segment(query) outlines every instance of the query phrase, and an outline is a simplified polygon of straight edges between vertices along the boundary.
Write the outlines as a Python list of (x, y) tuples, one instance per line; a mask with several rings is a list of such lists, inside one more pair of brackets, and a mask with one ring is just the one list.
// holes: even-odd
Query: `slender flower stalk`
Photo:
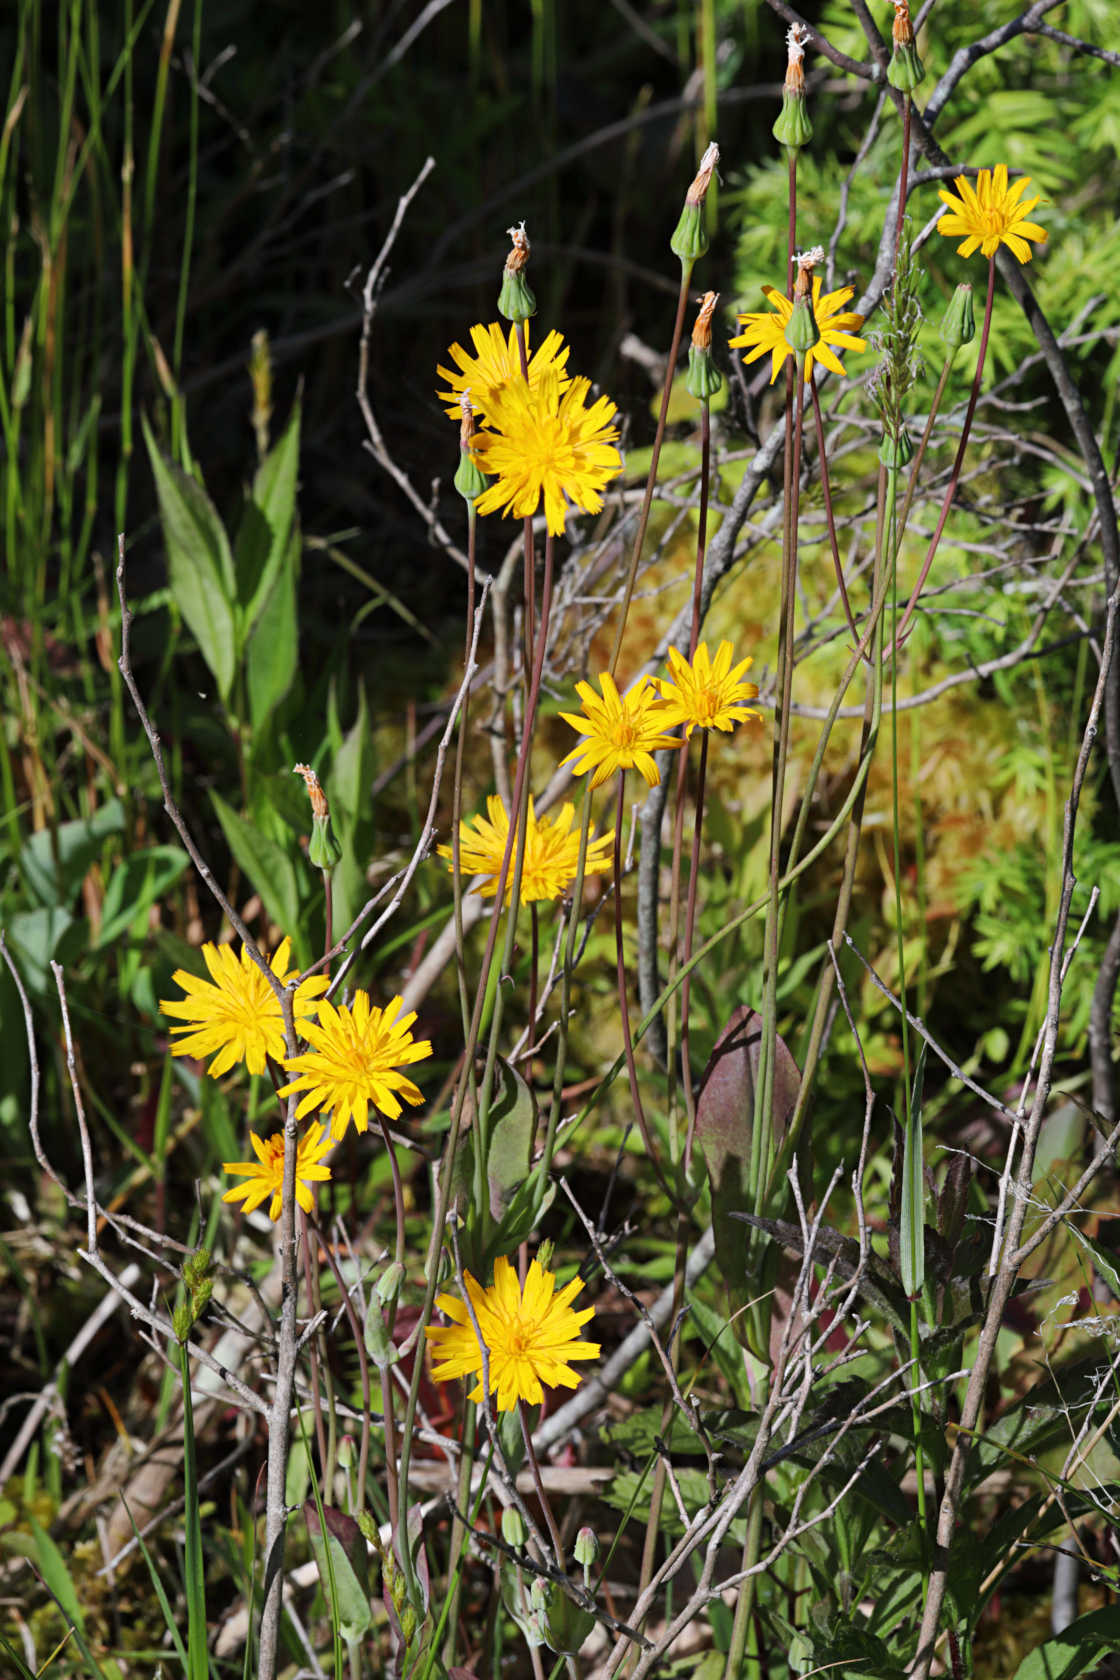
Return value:
[(720, 155), (718, 145), (713, 141), (706, 148), (696, 175), (688, 190), (680, 221), (670, 243), (681, 262), (681, 281), (657, 423), (651, 454), (649, 470), (631, 553), (608, 670), (612, 678), (616, 675), (651, 509), (679, 349), (682, 337), (692, 271), (695, 261), (705, 251), (707, 243), (703, 228), (703, 204)]

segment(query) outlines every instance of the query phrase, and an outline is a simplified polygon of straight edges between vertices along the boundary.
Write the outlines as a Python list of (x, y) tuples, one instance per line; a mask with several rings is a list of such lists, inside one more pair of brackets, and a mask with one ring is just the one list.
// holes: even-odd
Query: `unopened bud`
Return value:
[(787, 66), (782, 95), (782, 109), (773, 126), (774, 137), (785, 146), (799, 148), (807, 144), (812, 136), (812, 125), (807, 111), (805, 82), (803, 66), (804, 44), (808, 37), (808, 31), (802, 24), (794, 23), (787, 32)]
[(802, 356), (815, 347), (821, 337), (813, 307), (813, 267), (824, 259), (823, 248), (817, 246), (797, 256), (791, 316), (784, 333), (787, 344), (798, 356)]
[(670, 240), (670, 248), (678, 257), (684, 267), (690, 268), (693, 262), (704, 254), (708, 248), (708, 239), (704, 224), (704, 203), (719, 157), (719, 146), (713, 141), (705, 150), (696, 175), (688, 190), (678, 223)]
[(912, 93), (924, 79), (925, 70), (917, 50), (910, 13), (909, 0), (893, 0), (895, 15), (892, 27), (892, 56), (888, 67), (887, 78), (890, 85), (903, 92)]
[(370, 1303), (365, 1319), (364, 1332), (364, 1340), (367, 1353), (377, 1367), (383, 1371), (399, 1360), (399, 1351), (389, 1336), (379, 1304), (375, 1300)]
[(501, 1529), (503, 1538), (510, 1547), (518, 1550), (526, 1544), (527, 1532), (523, 1518), (515, 1506), (507, 1506), (502, 1510)]
[(595, 1564), (599, 1556), (599, 1543), (593, 1530), (588, 1526), (584, 1526), (578, 1531), (574, 1546), (574, 1556), (576, 1561), (586, 1570)]
[(307, 764), (297, 763), (292, 772), (302, 776), (311, 802), (312, 818), (312, 832), (308, 849), (309, 860), (314, 867), (324, 870), (330, 869), (341, 860), (342, 852), (330, 821), (329, 805), (316, 773)]
[(699, 401), (708, 402), (722, 387), (722, 376), (714, 364), (711, 355), (711, 320), (719, 294), (709, 291), (704, 295), (693, 331), (689, 351), (689, 364), (685, 382), (686, 390)]
[(512, 248), (506, 259), (497, 309), (506, 318), (515, 323), (522, 323), (536, 313), (536, 300), (524, 274), (530, 253), (530, 245), (523, 222), (507, 230), (512, 242)]
[(405, 1604), (398, 1614), (402, 1638), (406, 1647), (410, 1646), (416, 1634), (417, 1624), (417, 1614), (411, 1604)]
[(405, 1268), (401, 1262), (393, 1261), (382, 1274), (375, 1285), (375, 1292), (379, 1300), (384, 1304), (390, 1304), (397, 1299), (405, 1274)]
[(349, 1434), (344, 1434), (338, 1444), (337, 1456), (339, 1465), (343, 1469), (348, 1469), (355, 1461), (355, 1448), (353, 1439)]
[(885, 428), (878, 455), (879, 462), (890, 471), (897, 471), (910, 463), (914, 453), (913, 445), (905, 425), (901, 425), (896, 433), (890, 426)]
[(971, 283), (959, 283), (947, 307), (939, 331), (941, 338), (951, 352), (955, 352), (964, 345), (970, 343), (975, 335), (975, 323), (973, 303), (973, 289)]

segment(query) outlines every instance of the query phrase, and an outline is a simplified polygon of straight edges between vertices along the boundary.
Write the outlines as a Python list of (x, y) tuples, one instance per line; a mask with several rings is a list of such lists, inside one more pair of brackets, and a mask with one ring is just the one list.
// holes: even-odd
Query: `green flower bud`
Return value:
[(879, 462), (890, 470), (896, 471), (909, 464), (913, 457), (914, 449), (906, 427), (902, 425), (896, 435), (889, 427), (885, 428), (878, 455)]
[(964, 345), (970, 343), (975, 336), (975, 324), (973, 304), (973, 289), (971, 283), (959, 283), (947, 307), (939, 330), (940, 336), (950, 351), (955, 352)]
[(357, 1515), (356, 1520), (363, 1537), (371, 1544), (381, 1549), (377, 1524), (371, 1514), (367, 1510), (362, 1510)]
[(172, 1315), (172, 1324), (175, 1335), (180, 1344), (185, 1344), (189, 1338), (190, 1331), (194, 1321), (191, 1307), (188, 1302), (182, 1302), (174, 1309)]
[(399, 1612), (398, 1616), (403, 1640), (406, 1647), (411, 1645), (417, 1629), (417, 1617), (416, 1612), (411, 1604), (405, 1604)]
[(312, 865), (323, 870), (330, 869), (340, 861), (342, 856), (342, 849), (334, 833), (329, 814), (324, 816), (312, 815), (312, 832), (309, 844), (308, 857)]
[(696, 175), (688, 190), (682, 212), (670, 241), (670, 248), (678, 257), (686, 270), (707, 251), (709, 242), (704, 223), (704, 204), (709, 186), (719, 158), (719, 147), (713, 142), (708, 145), (702, 158)]
[(924, 79), (925, 71), (917, 50), (910, 13), (909, 0), (894, 0), (895, 12), (892, 29), (892, 55), (888, 69), (887, 79), (890, 85), (903, 92), (912, 93)]
[(586, 1572), (598, 1559), (600, 1550), (597, 1538), (593, 1530), (588, 1526), (584, 1526), (578, 1531), (574, 1546), (574, 1558)]
[(337, 1456), (339, 1465), (344, 1470), (350, 1468), (356, 1459), (354, 1443), (353, 1439), (349, 1434), (344, 1434), (338, 1444)]
[(489, 480), (475, 462), (468, 449), (461, 447), (459, 464), (453, 479), (454, 487), (471, 506), (481, 496), (488, 486)]
[(813, 128), (807, 109), (807, 102), (804, 92), (795, 92), (783, 89), (781, 111), (772, 128), (773, 136), (783, 145), (796, 149), (807, 145), (812, 138)]
[(512, 323), (522, 323), (534, 315), (537, 307), (535, 297), (524, 274), (530, 253), (530, 247), (523, 223), (508, 230), (513, 246), (504, 268), (498, 304), (498, 311)]
[(384, 1271), (375, 1286), (375, 1292), (379, 1300), (384, 1304), (390, 1304), (397, 1299), (405, 1274), (405, 1268), (401, 1262), (393, 1261)]
[(816, 346), (821, 336), (813, 309), (811, 291), (798, 295), (795, 290), (792, 313), (784, 334), (787, 344), (795, 353), (803, 355)]
[(393, 1343), (388, 1333), (380, 1306), (376, 1301), (372, 1301), (367, 1312), (364, 1327), (364, 1340), (367, 1353), (379, 1369), (383, 1371), (399, 1360), (399, 1351)]
[(526, 1526), (517, 1507), (509, 1506), (503, 1509), (501, 1521), (502, 1536), (508, 1545), (515, 1549), (519, 1549), (524, 1546), (527, 1536)]
[(686, 201), (675, 229), (670, 239), (670, 250), (679, 257), (683, 265), (689, 265), (706, 253), (709, 243), (704, 224), (703, 206), (698, 203), (694, 204)]
[(887, 79), (891, 86), (906, 93), (913, 93), (925, 77), (925, 69), (912, 40), (909, 44), (895, 44), (887, 73)]
[(699, 401), (708, 402), (721, 389), (723, 382), (721, 374), (713, 362), (710, 350), (691, 344), (689, 348), (689, 365), (685, 383), (687, 392)]

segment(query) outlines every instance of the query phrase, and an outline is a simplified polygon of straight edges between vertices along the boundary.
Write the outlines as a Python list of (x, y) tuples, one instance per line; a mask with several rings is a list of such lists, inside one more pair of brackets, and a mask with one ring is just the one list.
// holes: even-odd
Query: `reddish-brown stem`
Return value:
[[(524, 626), (525, 672), (530, 673), (534, 663), (535, 623), (535, 560), (533, 526), (532, 516), (527, 516), (523, 524), (524, 560), (523, 588), (524, 592)], [(525, 323), (519, 321), (516, 325), (516, 333), (522, 376), (527, 386), (529, 381), (527, 338)]]
[(325, 931), (324, 946), (324, 961), (329, 963), (333, 940), (333, 891), (330, 869), (322, 870), (324, 889)]
[(908, 192), (909, 160), (910, 155), (912, 103), (911, 96), (907, 91), (903, 98), (903, 118), (902, 149), (900, 165), (896, 225), (894, 263), (896, 285), (899, 254)]
[(518, 1409), (527, 1461), (553, 1546), (556, 1566), (560, 1570), (564, 1570), (564, 1556), (559, 1532), (544, 1487), (532, 1440), (532, 1434), (528, 1420), (525, 1400), (518, 1398)]
[(895, 647), (900, 647), (927, 578), (943, 532), (958, 484), (978, 398), (985, 361), (993, 309), (995, 276), (995, 253), (989, 259), (988, 288), (976, 369), (965, 417), (952, 471), (934, 532), (921, 570), (908, 604), (895, 634)]
[(679, 349), (682, 336), (692, 264), (682, 265), (681, 284), (658, 419), (651, 455), (648, 475), (631, 556), (608, 670), (613, 677), (616, 673), (651, 507)]
[[(704, 729), (701, 736), (700, 756), (697, 780), (695, 816), (684, 934), (683, 963), (686, 968), (691, 958), (694, 936), (707, 765), (709, 732)], [(686, 1175), (691, 1164), (696, 1118), (691, 1072), (689, 1024), (691, 973), (686, 972), (681, 991), (681, 1054), (688, 1123), (684, 1162)]]
[(832, 501), (822, 414), (815, 381), (811, 381), (810, 385), (816, 428), (820, 474), (826, 520), (838, 589), (843, 604), (848, 626), (858, 646), (860, 640), (846, 587), (838, 545)]
[(629, 1014), (623, 937), (621, 836), (623, 827), (625, 774), (621, 769), (618, 773), (618, 788), (613, 847), (614, 911), (617, 986), (625, 1057), (632, 1106), (646, 1152), (655, 1174), (672, 1203), (675, 1199), (662, 1170), (644, 1112), (639, 1089)]

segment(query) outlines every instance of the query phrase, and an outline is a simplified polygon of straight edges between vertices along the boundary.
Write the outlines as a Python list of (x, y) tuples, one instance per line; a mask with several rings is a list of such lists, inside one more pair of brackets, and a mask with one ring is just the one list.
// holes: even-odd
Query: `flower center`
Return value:
[(525, 1325), (521, 1320), (517, 1318), (510, 1326), (508, 1338), (508, 1350), (511, 1355), (516, 1356), (523, 1355), (531, 1345), (532, 1340), (531, 1327)]
[(632, 746), (636, 739), (636, 731), (634, 723), (628, 715), (624, 713), (619, 718), (616, 731), (616, 743), (619, 748), (626, 748)]
[(980, 220), (984, 234), (988, 236), (1003, 234), (1007, 228), (1008, 220), (1005, 214), (1000, 209), (987, 209), (981, 211)]

